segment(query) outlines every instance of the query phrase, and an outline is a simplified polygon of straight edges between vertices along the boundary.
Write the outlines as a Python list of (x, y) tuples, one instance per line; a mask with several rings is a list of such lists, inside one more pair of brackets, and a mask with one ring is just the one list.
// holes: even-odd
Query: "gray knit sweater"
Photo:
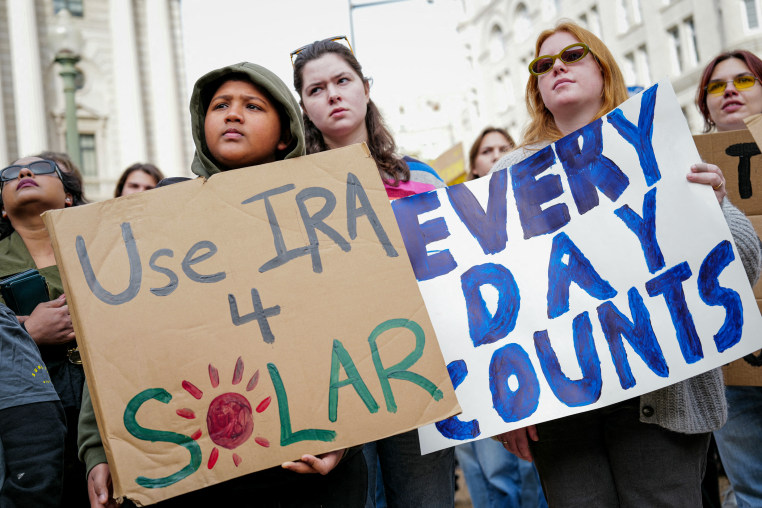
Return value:
[[(723, 426), (727, 418), (727, 406), (721, 369), (718, 368), (644, 395), (640, 396), (640, 421), (647, 423), (653, 423), (673, 431), (690, 434), (710, 432)], [(754, 285), (759, 277), (762, 260), (762, 250), (759, 239), (749, 219), (726, 198), (721, 205), (722, 211), (731, 233), (750, 283)], [(496, 163), (490, 172), (507, 168), (525, 159), (551, 143), (547, 142), (517, 149), (507, 154)]]

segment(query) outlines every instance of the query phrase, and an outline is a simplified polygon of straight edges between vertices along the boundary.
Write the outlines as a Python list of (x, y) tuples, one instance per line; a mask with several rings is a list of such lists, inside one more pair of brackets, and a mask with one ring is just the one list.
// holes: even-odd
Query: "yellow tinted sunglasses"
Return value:
[(554, 55), (545, 55), (535, 58), (529, 65), (529, 70), (532, 75), (538, 76), (544, 74), (552, 69), (557, 58), (567, 64), (576, 63), (585, 57), (590, 51), (589, 47), (583, 43), (579, 42), (570, 45), (561, 50), (560, 54)]
[(744, 90), (752, 87), (758, 79), (753, 76), (749, 75), (742, 75), (736, 77), (731, 80), (723, 81), (710, 81), (704, 89), (710, 94), (716, 95), (724, 93), (727, 87), (727, 84), (732, 82), (736, 90)]

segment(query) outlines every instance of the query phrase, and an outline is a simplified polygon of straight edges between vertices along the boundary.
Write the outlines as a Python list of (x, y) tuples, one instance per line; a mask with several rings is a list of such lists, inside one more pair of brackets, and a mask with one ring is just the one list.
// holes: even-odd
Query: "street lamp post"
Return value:
[(77, 112), (75, 99), (77, 70), (75, 66), (80, 59), (79, 50), (81, 43), (81, 37), (78, 31), (73, 27), (70, 13), (64, 9), (56, 15), (58, 19), (53, 34), (54, 43), (57, 50), (54, 61), (60, 65), (60, 70), (59, 74), (62, 78), (64, 85), (66, 136), (66, 151), (76, 165), (81, 167), (81, 159), (79, 133), (77, 123)]
[(80, 59), (79, 55), (69, 50), (60, 50), (55, 57), (55, 61), (61, 65), (60, 77), (62, 77), (64, 84), (66, 132), (66, 148), (67, 152), (77, 166), (81, 166), (81, 161), (79, 137), (77, 122), (76, 104), (75, 99), (76, 85), (75, 81), (77, 73), (75, 65)]

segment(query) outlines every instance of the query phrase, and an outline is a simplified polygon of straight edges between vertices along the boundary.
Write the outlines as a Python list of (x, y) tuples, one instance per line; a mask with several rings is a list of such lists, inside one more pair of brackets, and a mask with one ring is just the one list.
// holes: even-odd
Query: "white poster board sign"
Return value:
[(392, 204), (463, 411), (461, 415), (419, 429), (423, 453), (615, 403), (679, 382), (760, 349), (762, 342), (760, 313), (729, 230), (711, 187), (687, 182), (689, 167), (700, 159), (671, 86), (666, 80), (629, 100), (603, 118), (545, 148), (513, 167), (470, 182), (397, 201)]

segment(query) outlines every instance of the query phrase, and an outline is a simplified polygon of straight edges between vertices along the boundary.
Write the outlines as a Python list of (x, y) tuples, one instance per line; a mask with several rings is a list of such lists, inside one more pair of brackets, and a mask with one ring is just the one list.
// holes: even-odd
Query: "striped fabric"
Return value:
[(409, 182), (399, 182), (399, 186), (393, 186), (385, 181), (384, 184), (389, 199), (392, 200), (445, 187), (445, 183), (433, 168), (409, 156), (404, 156), (403, 159), (407, 164), (411, 173)]

